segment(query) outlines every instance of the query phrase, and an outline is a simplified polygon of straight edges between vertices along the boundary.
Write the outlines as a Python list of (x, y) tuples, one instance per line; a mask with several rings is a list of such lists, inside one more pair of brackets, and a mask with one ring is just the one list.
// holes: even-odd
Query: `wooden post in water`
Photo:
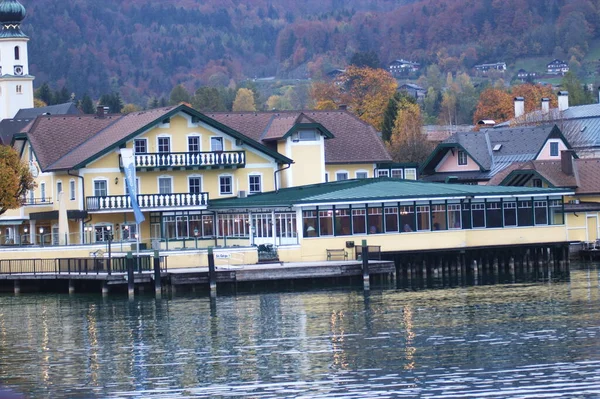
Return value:
[(103, 296), (107, 296), (109, 292), (108, 280), (104, 280), (102, 283), (102, 294)]
[(74, 294), (75, 290), (74, 280), (73, 279), (69, 279), (68, 284), (68, 290), (69, 294)]
[(509, 261), (509, 271), (511, 278), (514, 283), (515, 280), (515, 258), (512, 256), (510, 256)]
[(214, 259), (213, 248), (212, 247), (208, 247), (208, 259), (209, 277), (209, 281), (211, 296), (216, 295), (217, 286), (216, 283), (216, 278), (215, 263)]
[(160, 296), (162, 292), (162, 287), (160, 264), (160, 260), (159, 251), (155, 249), (154, 254), (153, 261), (154, 271), (155, 293), (156, 296)]
[(472, 261), (472, 269), (473, 279), (474, 285), (478, 285), (478, 262), (476, 258), (475, 257)]
[(127, 253), (126, 262), (128, 281), (128, 294), (130, 298), (134, 298), (135, 285), (134, 268), (133, 255), (131, 251), (130, 251), (128, 252)]
[(20, 280), (14, 280), (14, 293), (15, 295), (19, 295), (21, 293), (21, 289)]
[(364, 290), (370, 290), (369, 266), (369, 250), (367, 244), (367, 240), (362, 240), (362, 264), (363, 278)]

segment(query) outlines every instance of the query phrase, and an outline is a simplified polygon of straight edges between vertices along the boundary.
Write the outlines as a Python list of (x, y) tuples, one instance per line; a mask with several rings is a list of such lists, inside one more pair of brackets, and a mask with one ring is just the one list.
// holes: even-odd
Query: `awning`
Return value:
[(25, 221), (23, 220), (0, 220), (0, 226), (4, 226), (19, 225), (23, 223)]
[[(58, 211), (48, 211), (44, 212), (40, 212), (30, 213), (30, 220), (58, 220)], [(87, 211), (75, 210), (67, 210), (67, 215), (68, 219), (87, 219), (88, 215)]]

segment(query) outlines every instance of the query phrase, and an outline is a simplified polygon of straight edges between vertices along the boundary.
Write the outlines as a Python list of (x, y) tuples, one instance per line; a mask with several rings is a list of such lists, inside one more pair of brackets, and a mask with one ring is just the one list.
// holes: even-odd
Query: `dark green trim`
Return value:
[[(544, 144), (539, 150), (533, 159), (537, 159), (543, 149), (550, 138), (557, 138), (561, 139), (568, 149), (571, 150), (573, 149), (571, 145), (556, 124), (555, 124), (550, 132), (546, 138)], [(576, 153), (573, 153), (573, 157), (576, 159), (580, 159), (579, 158)], [(560, 158), (560, 154), (559, 152), (559, 156)]]
[[(284, 156), (260, 143), (201, 113), (188, 106), (181, 104), (165, 114), (161, 115), (151, 122), (139, 129), (129, 134), (122, 139), (114, 143), (69, 169), (79, 169), (84, 167), (89, 163), (98, 158), (106, 154), (144, 132), (162, 123), (166, 119), (174, 116), (181, 112), (185, 113), (193, 117), (197, 117), (201, 121), (223, 132), (236, 139), (240, 140), (242, 144), (246, 144), (264, 153), (285, 164), (295, 163), (292, 160)], [(100, 132), (110, 128), (115, 124), (113, 123)], [(121, 121), (119, 119), (114, 122)], [(121, 118), (126, 118), (126, 115)]]
[(516, 176), (519, 176), (531, 174), (534, 177), (538, 177), (544, 182), (551, 188), (557, 188), (553, 184), (537, 171), (532, 169), (527, 170), (517, 170), (513, 171), (506, 176), (498, 186), (517, 187), (521, 186), (512, 186), (506, 185), (510, 180)]
[(319, 123), (297, 123), (287, 132), (280, 138), (273, 138), (274, 140), (285, 139), (295, 133), (301, 130), (314, 129), (320, 131), (323, 136), (327, 139), (334, 138), (334, 135), (327, 129)]

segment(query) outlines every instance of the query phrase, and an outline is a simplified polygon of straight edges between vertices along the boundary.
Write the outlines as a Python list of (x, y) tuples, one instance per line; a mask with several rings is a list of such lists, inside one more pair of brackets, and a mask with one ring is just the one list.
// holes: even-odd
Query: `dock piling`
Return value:
[(211, 296), (216, 294), (217, 287), (216, 282), (216, 276), (213, 249), (212, 247), (208, 247), (208, 258), (209, 278), (209, 282), (210, 286)]
[(102, 282), (102, 294), (103, 296), (107, 296), (109, 292), (109, 288), (108, 283), (106, 280)]
[(69, 279), (68, 284), (68, 290), (69, 294), (74, 294), (75, 290), (75, 286), (74, 281), (73, 279)]
[(21, 289), (20, 280), (14, 280), (14, 293), (15, 295), (19, 295), (21, 293)]
[(127, 251), (126, 263), (127, 267), (128, 289), (128, 294), (130, 298), (134, 298), (135, 288), (134, 265), (132, 252), (130, 250), (128, 253)]
[(367, 240), (362, 240), (362, 262), (363, 276), (364, 290), (368, 290), (370, 289), (369, 266), (368, 261), (369, 263), (369, 250), (367, 244)]
[(157, 295), (161, 295), (162, 291), (162, 286), (160, 264), (160, 260), (159, 251), (155, 249), (153, 260), (154, 272), (155, 294)]

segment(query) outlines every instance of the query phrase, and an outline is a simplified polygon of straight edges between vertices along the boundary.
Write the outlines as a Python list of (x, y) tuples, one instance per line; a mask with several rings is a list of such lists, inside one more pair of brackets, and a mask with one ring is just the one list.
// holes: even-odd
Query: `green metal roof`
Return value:
[(245, 198), (229, 198), (210, 201), (210, 208), (218, 209), (229, 208), (280, 207), (290, 207), (294, 205), (311, 204), (331, 204), (340, 203), (398, 201), (410, 199), (423, 200), (442, 198), (481, 198), (503, 196), (564, 195), (572, 194), (572, 191), (563, 189), (470, 185), (435, 183), (389, 178), (372, 178), (340, 181), (281, 189), (276, 191), (252, 195)]

